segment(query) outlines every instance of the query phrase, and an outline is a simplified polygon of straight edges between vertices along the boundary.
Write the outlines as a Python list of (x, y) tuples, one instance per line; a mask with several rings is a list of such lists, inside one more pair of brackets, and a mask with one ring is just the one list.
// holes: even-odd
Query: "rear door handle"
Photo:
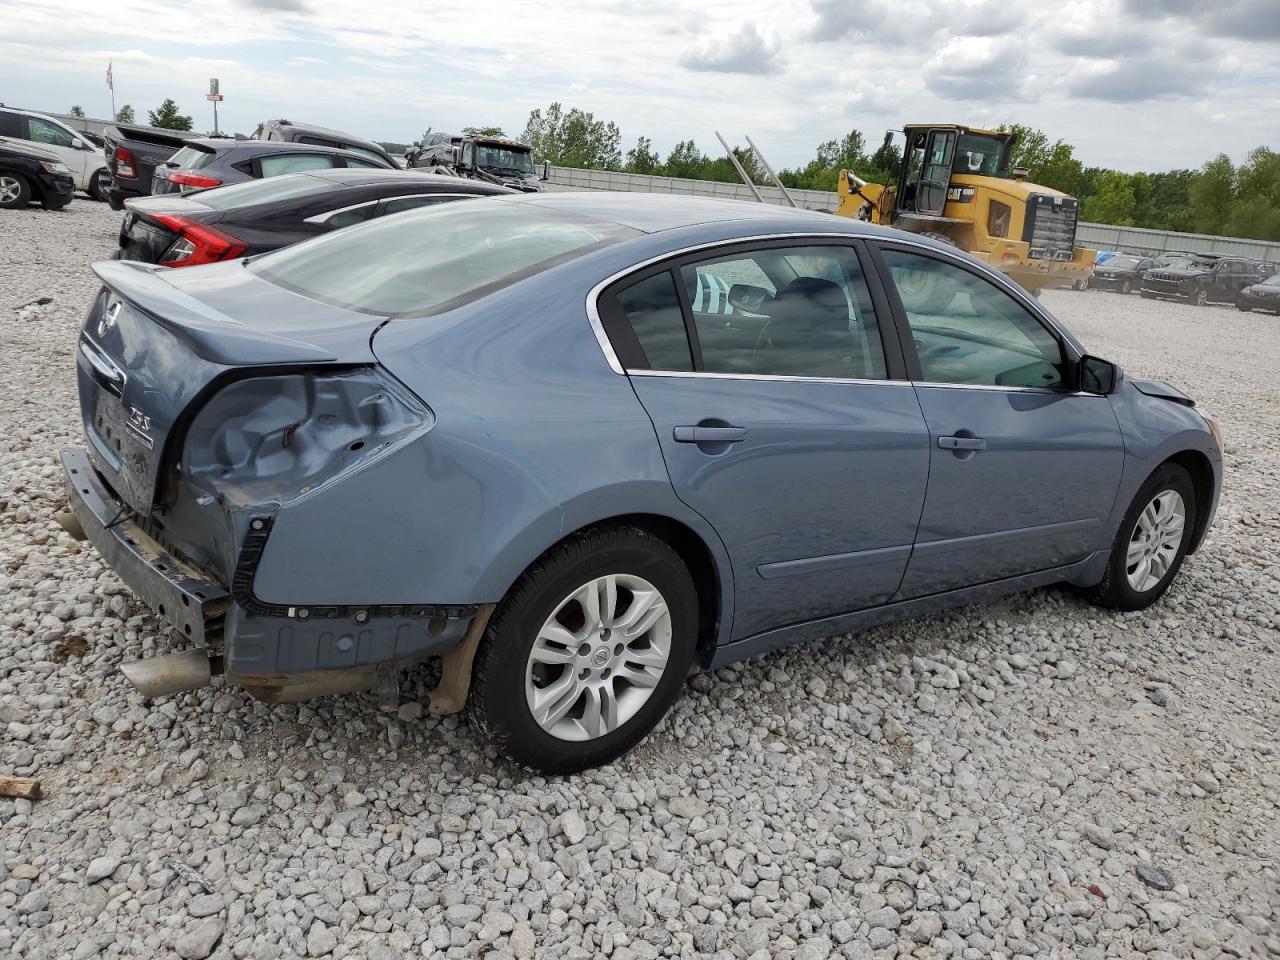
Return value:
[(733, 443), (745, 441), (747, 431), (744, 427), (730, 426), (719, 427), (707, 426), (676, 426), (673, 430), (673, 438), (675, 442), (700, 444), (705, 443)]
[(943, 449), (976, 451), (985, 450), (987, 446), (986, 440), (982, 438), (959, 436), (940, 436), (937, 441), (939, 447)]

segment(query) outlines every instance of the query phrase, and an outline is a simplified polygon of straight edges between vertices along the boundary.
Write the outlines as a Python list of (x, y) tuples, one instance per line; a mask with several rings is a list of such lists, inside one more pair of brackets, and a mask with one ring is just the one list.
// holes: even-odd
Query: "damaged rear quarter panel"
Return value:
[[(723, 570), (729, 568), (714, 532), (675, 497), (651, 423), (625, 377), (611, 372), (590, 330), (584, 307), (585, 282), (545, 282), (577, 264), (570, 264), (440, 316), (392, 322), (377, 333), (373, 348), (380, 362), (434, 411), (433, 429), (387, 457), (302, 500), (281, 507), (254, 580), (255, 595), (270, 603), (496, 603), (530, 562), (565, 535), (597, 521), (627, 513), (651, 513), (680, 520), (698, 532)], [(731, 586), (721, 583), (721, 596), (731, 604)]]

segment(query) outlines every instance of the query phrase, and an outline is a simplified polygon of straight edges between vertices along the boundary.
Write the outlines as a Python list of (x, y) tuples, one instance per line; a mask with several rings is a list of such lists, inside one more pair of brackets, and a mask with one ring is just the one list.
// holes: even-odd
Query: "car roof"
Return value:
[(654, 233), (707, 223), (744, 220), (776, 221), (781, 225), (802, 223), (812, 228), (816, 219), (838, 232), (861, 233), (870, 231), (856, 229), (861, 222), (824, 213), (757, 202), (692, 196), (602, 191), (564, 191), (524, 195), (521, 201), (584, 216), (605, 220), (646, 233)]
[(289, 128), (325, 136), (337, 140), (342, 140), (355, 145), (380, 152), (385, 152), (383, 148), (375, 142), (358, 137), (343, 131), (303, 122), (297, 122), (284, 119), (267, 120), (264, 125), (273, 124), (281, 128)]
[(306, 175), (322, 178), (346, 186), (370, 186), (390, 182), (411, 184), (417, 186), (437, 188), (442, 192), (462, 192), (480, 195), (499, 195), (521, 193), (511, 189), (474, 180), (431, 173), (402, 170), (359, 168), (337, 168), (328, 170), (305, 171)]

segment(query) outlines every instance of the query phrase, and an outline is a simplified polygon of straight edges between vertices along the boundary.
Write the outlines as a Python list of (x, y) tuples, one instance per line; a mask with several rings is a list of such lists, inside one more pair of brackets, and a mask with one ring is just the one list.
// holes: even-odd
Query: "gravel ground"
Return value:
[(1049, 292), (1044, 298), (1096, 352), (1188, 389), (1222, 420), (1227, 436), (1227, 489), (1215, 530), (1163, 603), (1127, 616), (1091, 608), (1063, 589), (825, 642), (693, 678), (671, 718), (630, 758), (571, 780), (544, 779), (502, 766), (480, 747), (464, 721), (420, 716), (432, 671), (413, 673), (398, 717), (360, 696), (272, 707), (220, 686), (148, 706), (117, 671), (118, 662), (167, 647), (153, 619), (99, 560), (60, 532), (52, 517), (63, 501), (55, 451), (81, 439), (72, 376), (75, 335), (96, 285), (85, 263), (111, 252), (120, 215), (80, 199), (63, 212), (4, 212), (0, 265), (0, 360), (8, 381), (0, 407), (0, 772), (39, 777), (45, 800), (0, 800), (0, 955), (30, 958), (149, 957), (747, 957), (1153, 957), (1280, 956), (1280, 760), (1280, 566), (1280, 400), (1280, 319), (1095, 293)]

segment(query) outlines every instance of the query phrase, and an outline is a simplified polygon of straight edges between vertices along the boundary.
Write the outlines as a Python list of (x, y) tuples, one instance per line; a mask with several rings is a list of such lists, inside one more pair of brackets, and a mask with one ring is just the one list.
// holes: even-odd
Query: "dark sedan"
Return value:
[(153, 195), (184, 193), (252, 180), (308, 171), (342, 168), (376, 169), (399, 169), (378, 157), (330, 147), (298, 143), (272, 142), (240, 138), (212, 137), (190, 140), (169, 159), (155, 168), (151, 189)]
[(38, 201), (47, 209), (58, 209), (70, 202), (73, 197), (75, 182), (66, 164), (54, 154), (0, 137), (0, 209), (24, 208), (32, 201)]
[(137, 260), (173, 267), (192, 266), (267, 252), (340, 228), (388, 214), (453, 200), (513, 193), (506, 188), (436, 175), (385, 170), (349, 169), (287, 175), (212, 189), (185, 196), (155, 196), (129, 200), (119, 239), (118, 259)]
[(1109, 258), (1097, 266), (1088, 282), (1088, 287), (1092, 289), (1111, 289), (1127, 295), (1139, 287), (1143, 276), (1155, 263), (1155, 259), (1126, 254), (1119, 254)]
[(1237, 299), (1236, 304), (1241, 311), (1248, 312), (1255, 309), (1267, 311), (1280, 314), (1280, 272), (1270, 276), (1258, 283), (1253, 284), (1242, 289)]

